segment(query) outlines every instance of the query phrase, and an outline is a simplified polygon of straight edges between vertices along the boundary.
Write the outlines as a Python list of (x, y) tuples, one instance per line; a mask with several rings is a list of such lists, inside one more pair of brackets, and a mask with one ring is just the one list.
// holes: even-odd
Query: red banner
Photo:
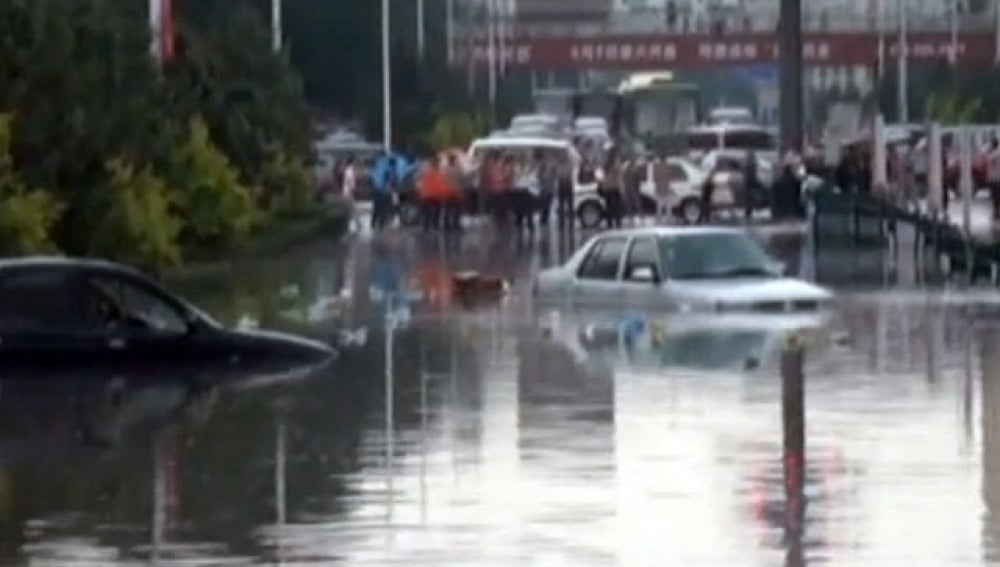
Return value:
[[(779, 54), (776, 35), (678, 36), (626, 36), (584, 38), (562, 37), (538, 38), (512, 38), (496, 56), (512, 67), (535, 68), (616, 68), (637, 69), (660, 67), (695, 69), (734, 65), (776, 62)], [(803, 57), (808, 65), (876, 65), (879, 58), (879, 41), (876, 34), (855, 33), (854, 34), (808, 34), (803, 41)], [(910, 58), (917, 61), (947, 60), (952, 44), (948, 33), (919, 33), (911, 35), (907, 44)], [(996, 43), (991, 33), (961, 35), (957, 44), (958, 58), (961, 63), (988, 65), (995, 61)], [(471, 51), (475, 61), (483, 65), (489, 60), (485, 42), (478, 40)], [(898, 52), (898, 43), (894, 37), (887, 37), (884, 44), (886, 58), (894, 58)], [(467, 62), (468, 46), (466, 42), (464, 51), (459, 49), (457, 60)]]

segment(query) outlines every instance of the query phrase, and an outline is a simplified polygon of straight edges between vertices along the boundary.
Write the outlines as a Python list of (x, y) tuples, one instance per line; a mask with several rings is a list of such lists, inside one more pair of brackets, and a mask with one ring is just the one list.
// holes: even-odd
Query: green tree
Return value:
[(29, 188), (15, 169), (10, 151), (11, 135), (11, 117), (6, 115), (0, 115), (0, 249), (6, 254), (29, 254), (52, 251), (55, 247), (52, 241), (51, 234), (54, 225), (59, 219), (63, 209), (62, 205), (45, 191)]
[(139, 170), (132, 164), (121, 158), (109, 160), (107, 166), (110, 176), (109, 186), (103, 194), (104, 217), (102, 222), (95, 225), (90, 239), (91, 253), (134, 263), (156, 270), (179, 265), (181, 261), (179, 238), (183, 224), (174, 207), (175, 197), (165, 181), (156, 175), (148, 168)]
[(312, 172), (302, 158), (289, 154), (281, 148), (271, 147), (268, 152), (259, 176), (259, 182), (269, 209), (277, 213), (288, 213), (295, 214), (310, 210), (315, 201)]
[(241, 183), (238, 173), (228, 159), (212, 141), (207, 127), (201, 119), (195, 119), (190, 122), (188, 139), (177, 148), (172, 161), (173, 183), (177, 190), (177, 206), (186, 223), (183, 234), (190, 243), (200, 246), (222, 246), (227, 247), (242, 244), (253, 228), (261, 221), (260, 212), (249, 189)]

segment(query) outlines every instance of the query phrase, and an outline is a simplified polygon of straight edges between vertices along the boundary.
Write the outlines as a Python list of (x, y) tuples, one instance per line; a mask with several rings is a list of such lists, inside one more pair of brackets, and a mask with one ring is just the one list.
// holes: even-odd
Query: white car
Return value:
[[(670, 195), (661, 195), (657, 193), (653, 177), (653, 163), (648, 164), (645, 176), (640, 186), (640, 192), (643, 210), (648, 213), (660, 212), (673, 215), (686, 223), (696, 223), (701, 215), (701, 189), (709, 175), (688, 159), (670, 156), (667, 160), (670, 179)], [(580, 186), (576, 194), (575, 207), (583, 228), (589, 229), (598, 227), (605, 218), (605, 202), (598, 192), (597, 184), (588, 187)], [(735, 199), (731, 189), (733, 185), (725, 173), (719, 173), (714, 176), (713, 206), (722, 208), (735, 206)]]
[(533, 292), (540, 303), (567, 306), (590, 306), (622, 309), (635, 308), (664, 308), (682, 311), (789, 313), (819, 311), (827, 308), (832, 301), (832, 293), (812, 283), (783, 275), (784, 266), (773, 258), (745, 231), (735, 228), (711, 227), (650, 227), (607, 232), (594, 237), (581, 247), (564, 265), (542, 271), (534, 281)]

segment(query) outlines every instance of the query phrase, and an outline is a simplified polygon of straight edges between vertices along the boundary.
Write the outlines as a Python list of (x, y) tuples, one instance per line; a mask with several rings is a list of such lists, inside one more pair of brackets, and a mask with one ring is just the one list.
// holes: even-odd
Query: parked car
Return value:
[(589, 240), (564, 265), (542, 271), (535, 280), (533, 290), (539, 302), (621, 308), (670, 308), (685, 311), (711, 311), (791, 312), (824, 310), (833, 300), (830, 292), (813, 284), (783, 275), (784, 266), (773, 258), (748, 234), (740, 229), (717, 227), (659, 227), (632, 229), (603, 233)]
[(326, 365), (334, 356), (333, 349), (319, 342), (280, 333), (227, 329), (186, 301), (167, 292), (150, 277), (128, 267), (106, 261), (60, 258), (26, 258), (0, 261), (0, 367), (19, 370), (18, 375), (43, 376), (97, 368), (112, 373), (145, 375), (151, 379), (182, 374), (194, 380), (221, 380), (233, 375), (257, 374), (270, 377), (308, 372)]

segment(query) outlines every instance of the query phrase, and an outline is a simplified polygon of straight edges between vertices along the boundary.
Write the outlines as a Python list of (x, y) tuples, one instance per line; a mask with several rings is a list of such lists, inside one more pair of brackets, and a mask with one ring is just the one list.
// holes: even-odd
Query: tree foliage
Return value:
[(177, 266), (181, 260), (181, 248), (178, 240), (183, 224), (180, 216), (174, 206), (175, 192), (170, 189), (165, 181), (147, 168), (140, 170), (120, 157), (108, 161), (107, 167), (110, 177), (108, 190), (102, 193), (106, 201), (103, 208), (105, 214), (103, 222), (94, 226), (91, 241), (91, 253), (103, 256), (114, 256), (153, 269)]
[(253, 196), (248, 188), (241, 183), (237, 171), (230, 163), (227, 157), (214, 145), (205, 122), (195, 119), (190, 123), (188, 139), (177, 147), (176, 154), (172, 159), (173, 181), (177, 189), (177, 206), (186, 222), (184, 235), (188, 241), (196, 245), (237, 245), (245, 239), (259, 219)]
[[(178, 57), (164, 69), (157, 69), (149, 55), (149, 34), (145, 2), (54, 0), (6, 0), (0, 6), (0, 111), (10, 115), (6, 186), (18, 178), (18, 189), (5, 189), (0, 209), (0, 230), (27, 231), (27, 225), (52, 235), (48, 240), (35, 233), (14, 251), (31, 251), (52, 243), (71, 253), (93, 253), (170, 264), (182, 257), (183, 247), (237, 246), (263, 218), (257, 206), (273, 199), (250, 192), (249, 186), (271, 190), (275, 185), (263, 182), (272, 151), (281, 153), (288, 162), (308, 163), (311, 149), (311, 119), (299, 76), (292, 70), (286, 54), (273, 52), (260, 4), (247, 0), (179, 2)], [(308, 192), (309, 178), (297, 177), (298, 191)], [(47, 188), (39, 193), (21, 186)]]
[(50, 195), (44, 191), (29, 188), (15, 169), (10, 151), (11, 131), (11, 120), (9, 116), (0, 115), (0, 250), (7, 254), (27, 254), (50, 251), (54, 248), (51, 236), (52, 228), (62, 215), (62, 206)]

